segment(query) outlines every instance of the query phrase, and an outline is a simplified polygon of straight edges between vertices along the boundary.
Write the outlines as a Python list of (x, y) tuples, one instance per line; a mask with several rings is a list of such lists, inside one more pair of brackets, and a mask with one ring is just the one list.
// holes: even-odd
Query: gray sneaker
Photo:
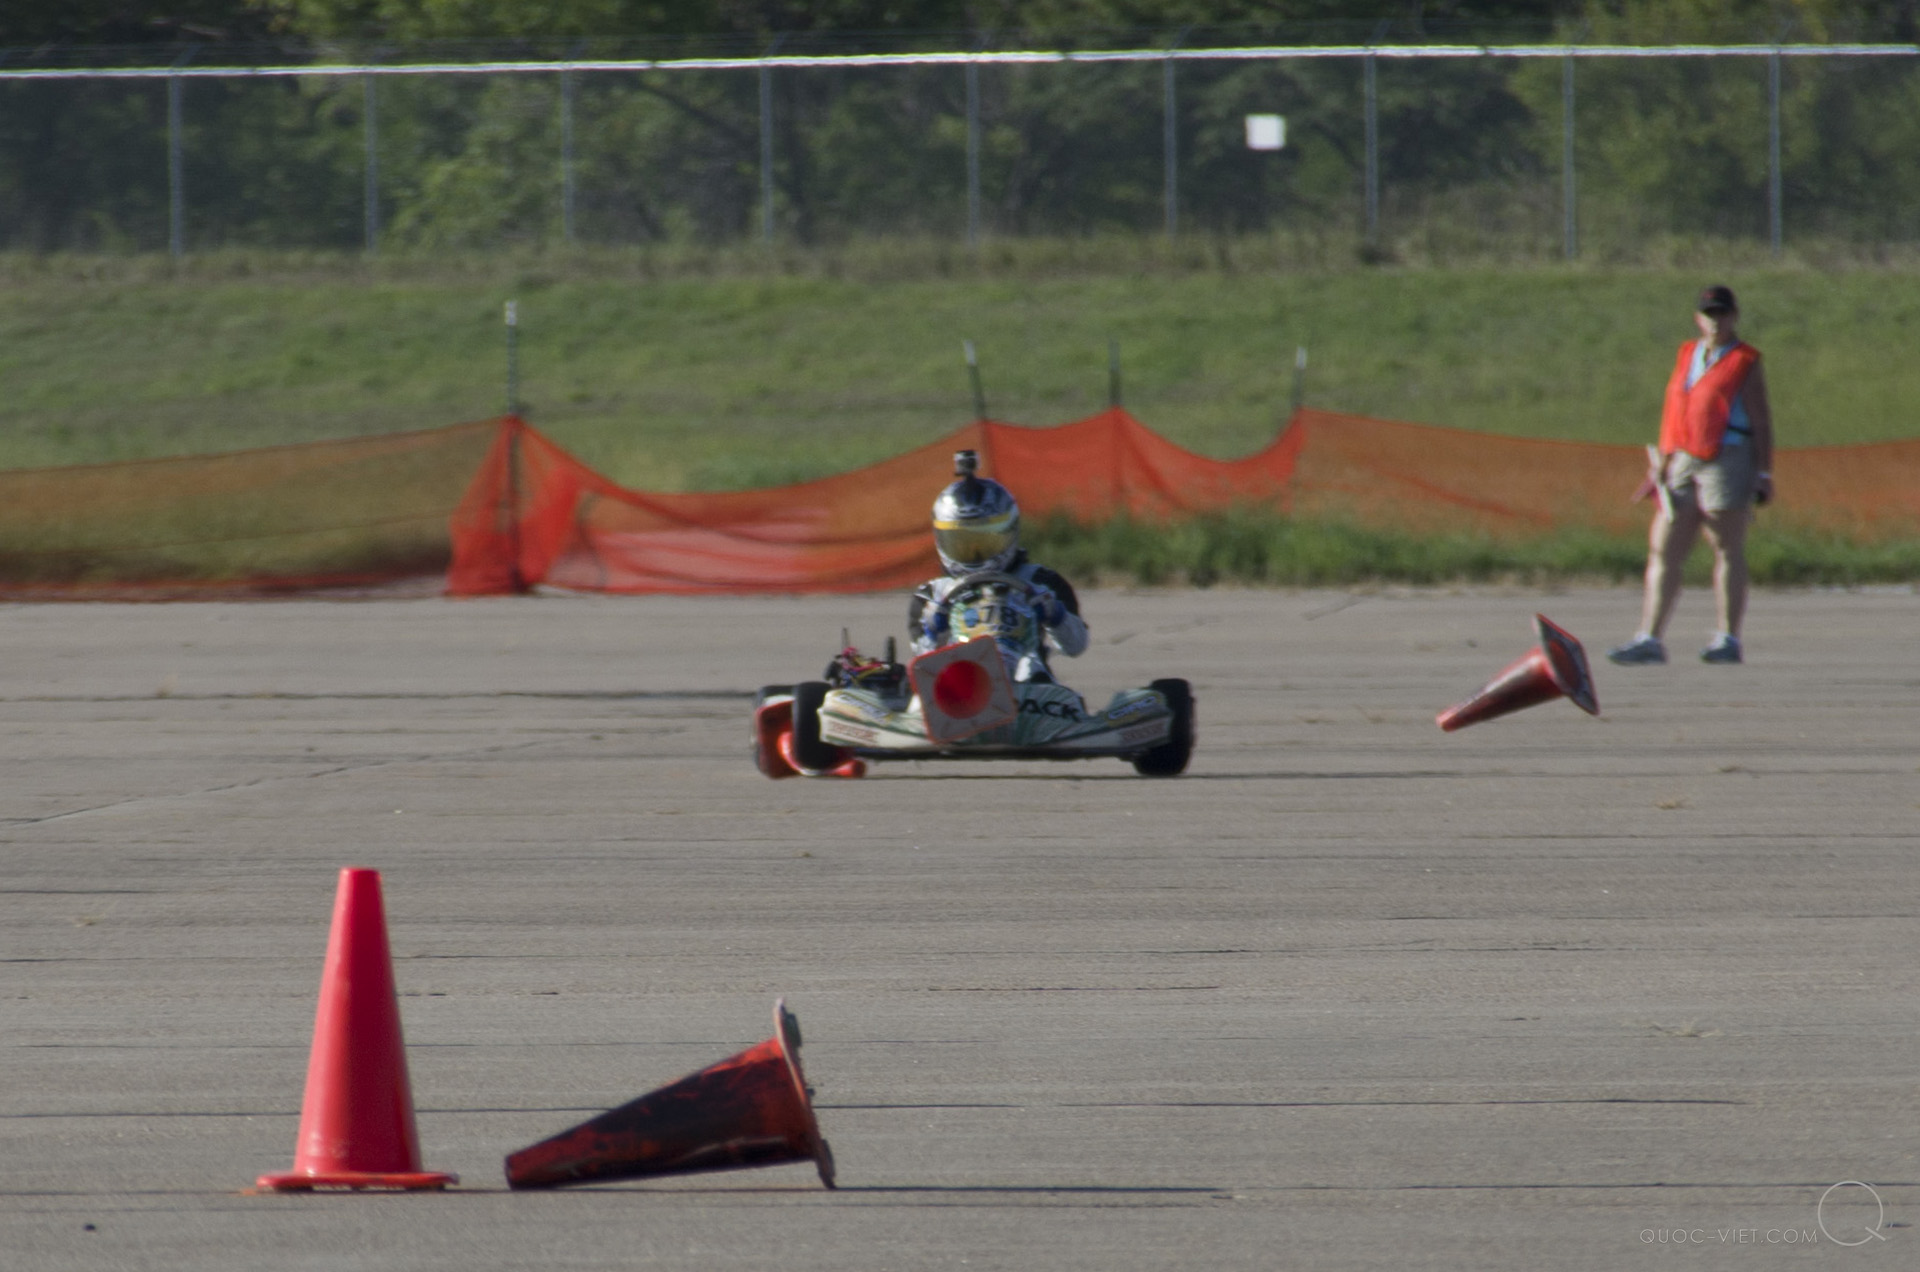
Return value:
[(1668, 658), (1663, 642), (1657, 637), (1648, 635), (1609, 650), (1607, 656), (1612, 663), (1625, 666), (1666, 664)]
[(1743, 662), (1741, 641), (1736, 637), (1722, 634), (1700, 652), (1700, 657), (1703, 662), (1711, 664), (1739, 664)]

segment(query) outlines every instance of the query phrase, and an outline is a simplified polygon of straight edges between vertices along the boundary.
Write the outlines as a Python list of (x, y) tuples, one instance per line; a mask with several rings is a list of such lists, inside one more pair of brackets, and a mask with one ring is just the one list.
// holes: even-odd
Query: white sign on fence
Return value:
[(1260, 114), (1245, 116), (1246, 144), (1251, 151), (1276, 151), (1284, 148), (1286, 131), (1284, 116)]

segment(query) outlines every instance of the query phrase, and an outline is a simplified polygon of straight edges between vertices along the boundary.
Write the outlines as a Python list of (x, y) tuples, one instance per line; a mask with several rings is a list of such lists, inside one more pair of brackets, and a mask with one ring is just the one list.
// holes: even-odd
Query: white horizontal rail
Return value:
[(0, 80), (246, 78), (527, 74), (533, 73), (718, 71), (769, 68), (876, 68), (930, 66), (1199, 62), (1320, 60), (1374, 57), (1391, 60), (1506, 58), (1649, 59), (1731, 57), (1920, 57), (1920, 44), (1648, 45), (1434, 45), (1324, 46), (1066, 51), (993, 51), (816, 55), (773, 55), (761, 57), (457, 62), (428, 63), (82, 68), (0, 68)]

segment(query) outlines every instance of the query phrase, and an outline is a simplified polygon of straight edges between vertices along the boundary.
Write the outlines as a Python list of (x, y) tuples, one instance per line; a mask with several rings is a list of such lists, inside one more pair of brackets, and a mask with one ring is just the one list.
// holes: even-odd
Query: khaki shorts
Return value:
[(1665, 485), (1676, 503), (1694, 504), (1704, 511), (1715, 512), (1747, 508), (1752, 505), (1756, 486), (1756, 472), (1751, 443), (1734, 446), (1723, 445), (1715, 460), (1702, 460), (1685, 452), (1675, 452), (1668, 461)]

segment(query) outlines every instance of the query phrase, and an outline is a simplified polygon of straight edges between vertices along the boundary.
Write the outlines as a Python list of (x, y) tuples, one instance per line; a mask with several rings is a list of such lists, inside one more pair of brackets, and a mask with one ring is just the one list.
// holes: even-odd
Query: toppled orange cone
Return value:
[(830, 1150), (819, 1131), (797, 1055), (801, 1043), (797, 1020), (780, 999), (774, 1005), (775, 1035), (772, 1039), (541, 1142), (508, 1155), (505, 1165), (508, 1184), (517, 1189), (748, 1167), (812, 1160), (824, 1185), (834, 1187), (834, 1165)]
[(1598, 714), (1599, 708), (1588, 661), (1579, 640), (1540, 614), (1536, 614), (1535, 623), (1540, 645), (1508, 666), (1471, 698), (1442, 712), (1435, 721), (1443, 731), (1452, 731), (1563, 696), (1589, 714)]
[(291, 1172), (259, 1176), (257, 1186), (284, 1192), (322, 1188), (438, 1189), (457, 1181), (457, 1175), (422, 1170), (378, 871), (362, 868), (341, 870), (323, 976), (295, 1156)]
[(794, 729), (795, 697), (790, 692), (767, 693), (756, 706), (752, 724), (753, 751), (756, 768), (765, 776), (776, 780), (793, 776), (863, 778), (868, 770), (865, 761), (839, 748), (834, 748), (840, 757), (838, 763), (827, 769), (811, 769), (802, 763), (796, 748)]
[(777, 749), (782, 763), (786, 765), (796, 774), (807, 776), (830, 776), (851, 779), (863, 778), (868, 770), (865, 761), (855, 756), (849, 756), (832, 768), (821, 770), (809, 770), (802, 765), (795, 748), (793, 730), (789, 728), (777, 736)]
[(774, 780), (799, 775), (799, 768), (787, 758), (791, 753), (792, 699), (789, 694), (756, 705), (752, 726), (753, 750), (756, 768), (764, 775)]

